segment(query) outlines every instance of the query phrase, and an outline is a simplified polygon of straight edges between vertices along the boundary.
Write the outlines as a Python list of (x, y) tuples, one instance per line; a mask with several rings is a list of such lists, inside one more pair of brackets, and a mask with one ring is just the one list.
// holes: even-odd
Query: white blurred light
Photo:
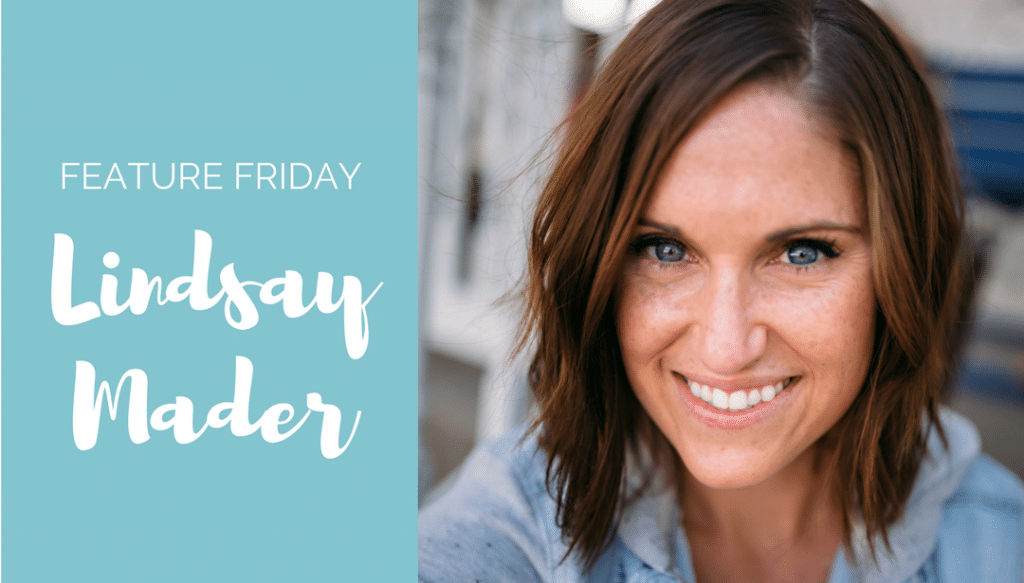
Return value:
[(622, 20), (626, 9), (626, 0), (562, 0), (563, 16), (567, 22), (579, 28), (600, 33), (611, 32), (623, 24)]

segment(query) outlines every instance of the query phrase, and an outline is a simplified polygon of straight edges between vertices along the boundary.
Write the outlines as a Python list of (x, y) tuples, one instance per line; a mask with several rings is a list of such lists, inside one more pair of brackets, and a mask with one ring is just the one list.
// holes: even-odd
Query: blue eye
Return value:
[(643, 247), (644, 251), (650, 256), (662, 262), (678, 262), (685, 258), (686, 252), (682, 246), (672, 241), (662, 240), (651, 242)]
[(819, 261), (823, 255), (829, 258), (834, 258), (838, 256), (838, 253), (831, 244), (822, 241), (814, 240), (801, 240), (791, 244), (785, 253), (785, 261), (796, 266), (809, 266)]
[(787, 257), (790, 263), (797, 265), (808, 265), (817, 261), (819, 257), (819, 253), (818, 250), (806, 245), (798, 245), (800, 246), (791, 247), (787, 252)]

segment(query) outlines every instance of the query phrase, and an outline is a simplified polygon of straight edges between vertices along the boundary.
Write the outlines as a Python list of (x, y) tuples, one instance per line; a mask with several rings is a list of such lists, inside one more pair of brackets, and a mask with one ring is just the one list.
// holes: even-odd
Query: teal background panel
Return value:
[[(2, 7), (2, 186), (2, 577), (8, 581), (407, 581), (416, 577), (416, 4), (412, 2), (53, 2), (8, 1)], [(118, 277), (118, 303), (127, 301), (133, 267), (167, 281), (191, 273), (196, 230), (211, 236), (210, 295), (220, 290), (219, 272), (230, 263), (241, 280), (263, 282), (296, 270), (303, 278), (303, 302), (312, 301), (319, 271), (334, 275), (336, 299), (346, 275), (360, 279), (364, 298), (384, 282), (366, 308), (370, 342), (362, 359), (348, 357), (343, 330), (343, 310), (287, 318), (279, 305), (263, 305), (256, 287), (246, 288), (259, 310), (259, 322), (250, 330), (236, 330), (224, 319), (224, 299), (208, 311), (194, 311), (185, 300), (65, 327), (54, 320), (49, 295), (56, 232), (74, 240), (72, 303), (99, 302), (102, 275)], [(103, 409), (96, 446), (82, 452), (72, 438), (72, 410), (76, 361), (88, 361), (113, 388), (128, 369), (142, 369), (148, 377), (148, 413), (182, 395), (194, 403), (197, 430), (211, 407), (232, 399), (237, 355), (253, 362), (250, 420), (278, 402), (296, 409), (288, 430), (306, 411), (306, 394), (316, 392), (341, 411), (341, 444), (345, 443), (358, 411), (361, 419), (347, 451), (333, 460), (320, 455), (321, 413), (314, 412), (290, 438), (275, 444), (212, 427), (191, 444), (177, 444), (171, 432), (149, 429), (150, 440), (137, 445), (128, 438), (128, 388), (124, 388), (115, 421)], [(328, 162), (340, 188), (272, 189), (251, 179), (234, 189), (235, 162), (305, 163), (316, 172)], [(161, 184), (170, 176), (170, 164), (220, 162), (220, 190), (156, 189), (146, 166), (137, 190), (132, 162), (155, 164)], [(128, 186), (86, 191), (72, 179), (61, 189), (63, 162), (101, 162), (99, 184), (116, 161)], [(358, 168), (350, 191), (338, 163)], [(102, 257), (111, 250), (120, 256), (117, 268), (105, 268)]]

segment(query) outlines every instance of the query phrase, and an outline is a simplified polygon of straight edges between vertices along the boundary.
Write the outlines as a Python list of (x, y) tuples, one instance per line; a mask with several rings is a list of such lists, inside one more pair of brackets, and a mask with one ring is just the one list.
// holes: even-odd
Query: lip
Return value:
[[(734, 430), (747, 428), (770, 416), (784, 406), (791, 396), (793, 388), (801, 382), (803, 376), (750, 378), (736, 381), (723, 381), (693, 376), (685, 376), (674, 373), (673, 377), (678, 391), (691, 413), (702, 423), (712, 428), (719, 429)], [(790, 379), (788, 385), (771, 401), (761, 403), (743, 411), (733, 412), (720, 410), (692, 394), (687, 384), (687, 380), (719, 388), (729, 393), (739, 390), (747, 390), (773, 384), (786, 379)]]

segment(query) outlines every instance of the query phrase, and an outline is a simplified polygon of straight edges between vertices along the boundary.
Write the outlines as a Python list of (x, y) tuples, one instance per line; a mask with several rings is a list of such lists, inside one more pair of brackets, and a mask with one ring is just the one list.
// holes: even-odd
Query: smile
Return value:
[(705, 385), (686, 379), (687, 384), (692, 394), (715, 408), (723, 411), (738, 412), (747, 410), (761, 403), (770, 402), (792, 382), (795, 377), (790, 377), (773, 384), (768, 384), (760, 388), (743, 389), (727, 392), (722, 389)]

